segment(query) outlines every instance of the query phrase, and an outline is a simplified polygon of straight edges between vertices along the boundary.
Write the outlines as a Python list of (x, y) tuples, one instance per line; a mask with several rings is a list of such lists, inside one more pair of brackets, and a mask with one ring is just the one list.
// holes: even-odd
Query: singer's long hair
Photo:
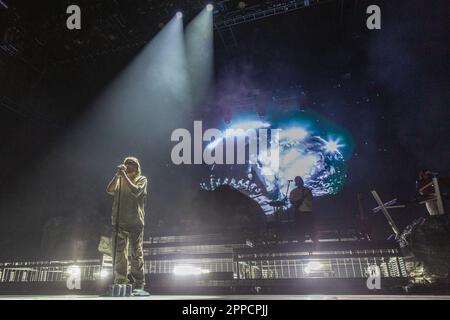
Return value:
[(124, 159), (123, 163), (124, 165), (127, 161), (131, 161), (135, 163), (136, 163), (137, 167), (136, 172), (137, 170), (136, 176), (134, 178), (141, 176), (141, 167), (139, 161), (136, 157), (129, 156)]

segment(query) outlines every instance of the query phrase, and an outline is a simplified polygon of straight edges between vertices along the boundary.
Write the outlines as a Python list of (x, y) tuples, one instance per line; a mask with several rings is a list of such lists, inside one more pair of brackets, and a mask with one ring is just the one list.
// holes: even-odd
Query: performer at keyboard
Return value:
[(305, 187), (303, 179), (298, 175), (294, 180), (294, 182), (296, 187), (290, 192), (289, 197), (290, 202), (292, 205), (291, 209), (293, 213), (294, 219), (295, 233), (299, 234), (304, 237), (307, 233), (310, 236), (312, 241), (316, 244), (318, 243), (317, 239), (317, 235), (315, 223), (315, 218), (313, 214), (313, 196), (312, 192), (309, 188)]
[(436, 194), (433, 184), (433, 177), (434, 177), (433, 173), (427, 170), (422, 170), (419, 172), (419, 176), (416, 182), (416, 188), (419, 195), (423, 197), (428, 197), (432, 199), (425, 201), (425, 205), (427, 209), (430, 216), (436, 216), (440, 215), (437, 203)]
[(115, 267), (114, 284), (128, 284), (128, 247), (131, 251), (130, 272), (133, 288), (133, 295), (149, 295), (144, 290), (145, 281), (144, 274), (143, 244), (144, 222), (145, 213), (144, 208), (147, 191), (147, 178), (141, 174), (141, 168), (138, 159), (134, 157), (126, 157), (122, 164), (117, 167), (117, 172), (107, 187), (107, 192), (114, 197), (112, 212), (113, 238), (113, 248), (115, 259)]

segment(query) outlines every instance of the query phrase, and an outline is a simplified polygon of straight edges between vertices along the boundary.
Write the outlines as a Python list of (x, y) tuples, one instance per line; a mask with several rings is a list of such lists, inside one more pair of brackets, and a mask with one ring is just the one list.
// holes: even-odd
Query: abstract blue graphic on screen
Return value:
[[(218, 187), (225, 184), (243, 192), (258, 202), (266, 214), (273, 213), (273, 207), (267, 204), (271, 201), (285, 199), (290, 190), (294, 187), (293, 182), (287, 182), (300, 175), (316, 197), (336, 194), (343, 188), (347, 175), (347, 162), (352, 150), (352, 140), (349, 133), (321, 116), (313, 113), (298, 112), (289, 114), (275, 115), (268, 115), (262, 119), (255, 114), (249, 114), (236, 117), (221, 129), (223, 133), (227, 129), (257, 130), (262, 128), (271, 129), (279, 129), (279, 139), (270, 143), (279, 143), (279, 169), (274, 171), (260, 155), (249, 154), (248, 158), (257, 157), (257, 162), (247, 161), (245, 165), (212, 165), (209, 169), (209, 175), (199, 184), (203, 190), (213, 190)], [(213, 141), (206, 147), (213, 147), (218, 141)]]

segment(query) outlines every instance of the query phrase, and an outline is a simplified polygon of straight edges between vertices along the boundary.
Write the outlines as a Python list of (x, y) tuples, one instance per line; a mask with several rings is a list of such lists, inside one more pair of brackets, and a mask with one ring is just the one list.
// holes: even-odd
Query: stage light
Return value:
[(106, 270), (101, 270), (100, 275), (101, 278), (103, 279), (108, 277), (109, 276), (109, 272)]
[(305, 273), (309, 274), (309, 273), (320, 270), (322, 266), (320, 262), (316, 261), (310, 261), (304, 269)]
[(214, 40), (213, 31), (214, 27), (213, 20), (213, 14), (207, 5), (201, 12), (190, 21), (186, 28), (185, 34), (186, 54), (191, 86), (191, 93), (193, 101), (193, 105), (198, 106), (203, 105), (206, 101), (208, 96), (211, 91), (211, 86), (213, 82), (214, 58), (214, 48), (213, 44)]
[(199, 267), (190, 266), (188, 265), (183, 265), (179, 266), (175, 266), (173, 270), (173, 273), (177, 276), (192, 276), (209, 273), (209, 270), (199, 268)]
[(244, 1), (241, 1), (239, 2), (237, 7), (239, 8), (237, 9), (245, 9), (247, 5)]
[(67, 273), (74, 276), (79, 276), (81, 273), (81, 268), (79, 266), (73, 265), (74, 266), (69, 266), (67, 269)]
[(176, 15), (177, 18), (181, 19), (183, 16), (182, 12), (177, 12)]
[(208, 4), (206, 7), (207, 11), (212, 11), (214, 8), (215, 7), (211, 4)]

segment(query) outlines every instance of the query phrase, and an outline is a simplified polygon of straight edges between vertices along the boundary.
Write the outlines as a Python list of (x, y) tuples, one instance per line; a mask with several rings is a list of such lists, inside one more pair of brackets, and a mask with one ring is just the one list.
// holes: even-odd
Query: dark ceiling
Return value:
[[(252, 21), (272, 15), (285, 13), (305, 7), (304, 0), (246, 1), (227, 0), (215, 1), (194, 0), (176, 1), (144, 0), (113, 0), (109, 1), (93, 0), (64, 1), (58, 0), (32, 1), (3, 0), (4, 6), (0, 8), (0, 26), (1, 44), (0, 51), (3, 56), (12, 56), (38, 71), (55, 64), (62, 64), (80, 60), (92, 60), (99, 56), (110, 54), (123, 50), (140, 48), (152, 38), (171, 18), (178, 11), (183, 12), (186, 22), (194, 16), (208, 3), (214, 3), (215, 30), (224, 30), (233, 25)], [(65, 8), (74, 4), (78, 5), (81, 9), (82, 17), (82, 30), (73, 30), (69, 33), (65, 26), (68, 15)], [(327, 0), (312, 0), (306, 2), (311, 6), (327, 2), (338, 2)]]

